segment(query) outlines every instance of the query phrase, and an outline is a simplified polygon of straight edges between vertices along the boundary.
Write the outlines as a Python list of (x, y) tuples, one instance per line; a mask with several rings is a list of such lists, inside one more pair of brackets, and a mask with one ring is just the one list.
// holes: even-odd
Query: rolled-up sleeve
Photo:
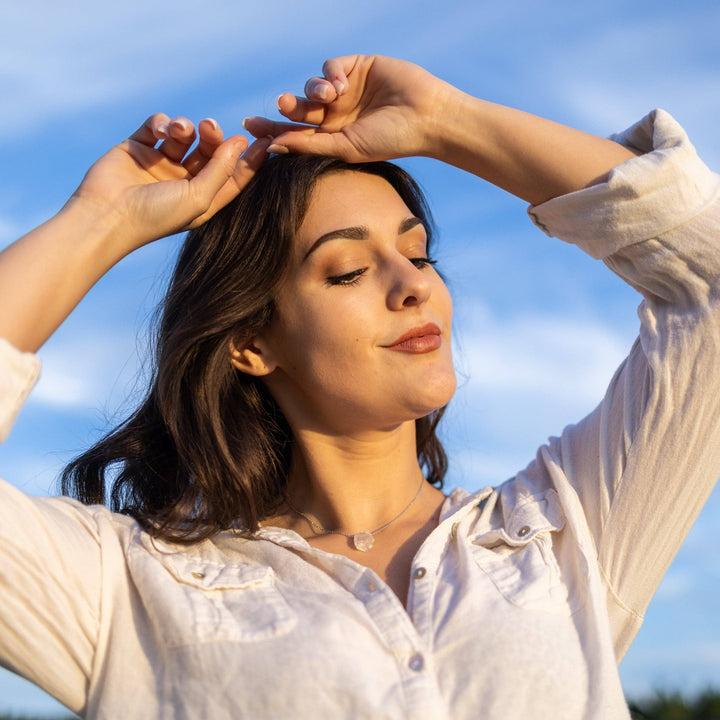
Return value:
[(20, 352), (4, 339), (0, 337), (0, 443), (5, 441), (24, 403), (35, 384), (40, 374), (40, 361), (34, 354)]
[(639, 339), (611, 382), (603, 402), (586, 420), (565, 429), (561, 437), (550, 445), (580, 499), (595, 544), (598, 560), (607, 588), (608, 608), (618, 656), (623, 655), (638, 628), (647, 604), (720, 474), (720, 178), (703, 164), (681, 128), (666, 112), (657, 110), (614, 139), (645, 154), (616, 167), (606, 182), (529, 209), (532, 220), (548, 234), (575, 244), (602, 261), (641, 294)]
[[(97, 526), (93, 511), (68, 498), (37, 498), (28, 496), (0, 479), (0, 664), (22, 675), (52, 694), (75, 712), (82, 712), (85, 707), (99, 629), (102, 564)], [(17, 351), (5, 341), (0, 341), (0, 436), (6, 437), (24, 401), (38, 377), (40, 365), (36, 356)]]

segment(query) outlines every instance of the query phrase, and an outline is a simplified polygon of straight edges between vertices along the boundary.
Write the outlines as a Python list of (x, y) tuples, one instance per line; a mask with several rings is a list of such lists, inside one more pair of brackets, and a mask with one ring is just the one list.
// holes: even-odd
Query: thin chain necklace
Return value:
[(298, 509), (292, 504), (287, 496), (285, 498), (286, 503), (291, 510), (302, 517), (314, 528), (325, 534), (338, 534), (352, 539), (354, 547), (358, 550), (364, 552), (368, 551), (373, 547), (375, 540), (374, 536), (388, 527), (401, 517), (415, 502), (419, 496), (426, 478), (422, 477), (417, 491), (414, 497), (404, 509), (390, 521), (374, 531), (368, 531), (356, 533), (349, 533), (339, 530), (330, 530), (323, 527), (306, 514)]

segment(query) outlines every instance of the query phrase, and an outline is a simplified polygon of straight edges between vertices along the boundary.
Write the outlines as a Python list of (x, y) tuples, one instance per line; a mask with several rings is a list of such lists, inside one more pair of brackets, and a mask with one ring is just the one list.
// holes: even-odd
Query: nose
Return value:
[(425, 271), (417, 267), (407, 258), (401, 257), (394, 266), (391, 286), (388, 295), (388, 305), (391, 310), (399, 310), (406, 307), (421, 305), (429, 299), (431, 292), (431, 283)]

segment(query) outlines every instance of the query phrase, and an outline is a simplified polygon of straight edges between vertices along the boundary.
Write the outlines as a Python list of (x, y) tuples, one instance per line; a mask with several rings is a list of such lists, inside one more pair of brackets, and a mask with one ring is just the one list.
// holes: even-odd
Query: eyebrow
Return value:
[[(352, 227), (337, 229), (324, 234), (316, 239), (303, 258), (303, 262), (319, 247), (326, 242), (337, 239), (364, 240), (368, 238), (369, 234), (369, 229), (365, 226), (352, 226)], [(419, 218), (414, 216), (405, 219), (398, 225), (398, 235), (402, 235), (418, 225), (424, 225), (423, 221)]]

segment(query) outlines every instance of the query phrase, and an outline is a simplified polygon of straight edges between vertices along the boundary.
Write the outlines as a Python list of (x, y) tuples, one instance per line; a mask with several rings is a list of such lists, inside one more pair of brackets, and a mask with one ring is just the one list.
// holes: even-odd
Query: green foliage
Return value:
[(630, 701), (629, 706), (634, 720), (720, 720), (720, 690), (707, 689), (692, 699), (683, 696), (678, 692), (669, 693), (661, 691), (655, 693), (653, 697), (638, 701)]
[[(630, 700), (629, 705), (633, 720), (720, 720), (720, 689), (708, 689), (690, 699), (678, 692), (672, 692), (658, 691), (651, 697), (636, 701)], [(34, 716), (21, 716), (0, 714), (0, 720), (77, 720), (76, 716), (45, 718)]]

